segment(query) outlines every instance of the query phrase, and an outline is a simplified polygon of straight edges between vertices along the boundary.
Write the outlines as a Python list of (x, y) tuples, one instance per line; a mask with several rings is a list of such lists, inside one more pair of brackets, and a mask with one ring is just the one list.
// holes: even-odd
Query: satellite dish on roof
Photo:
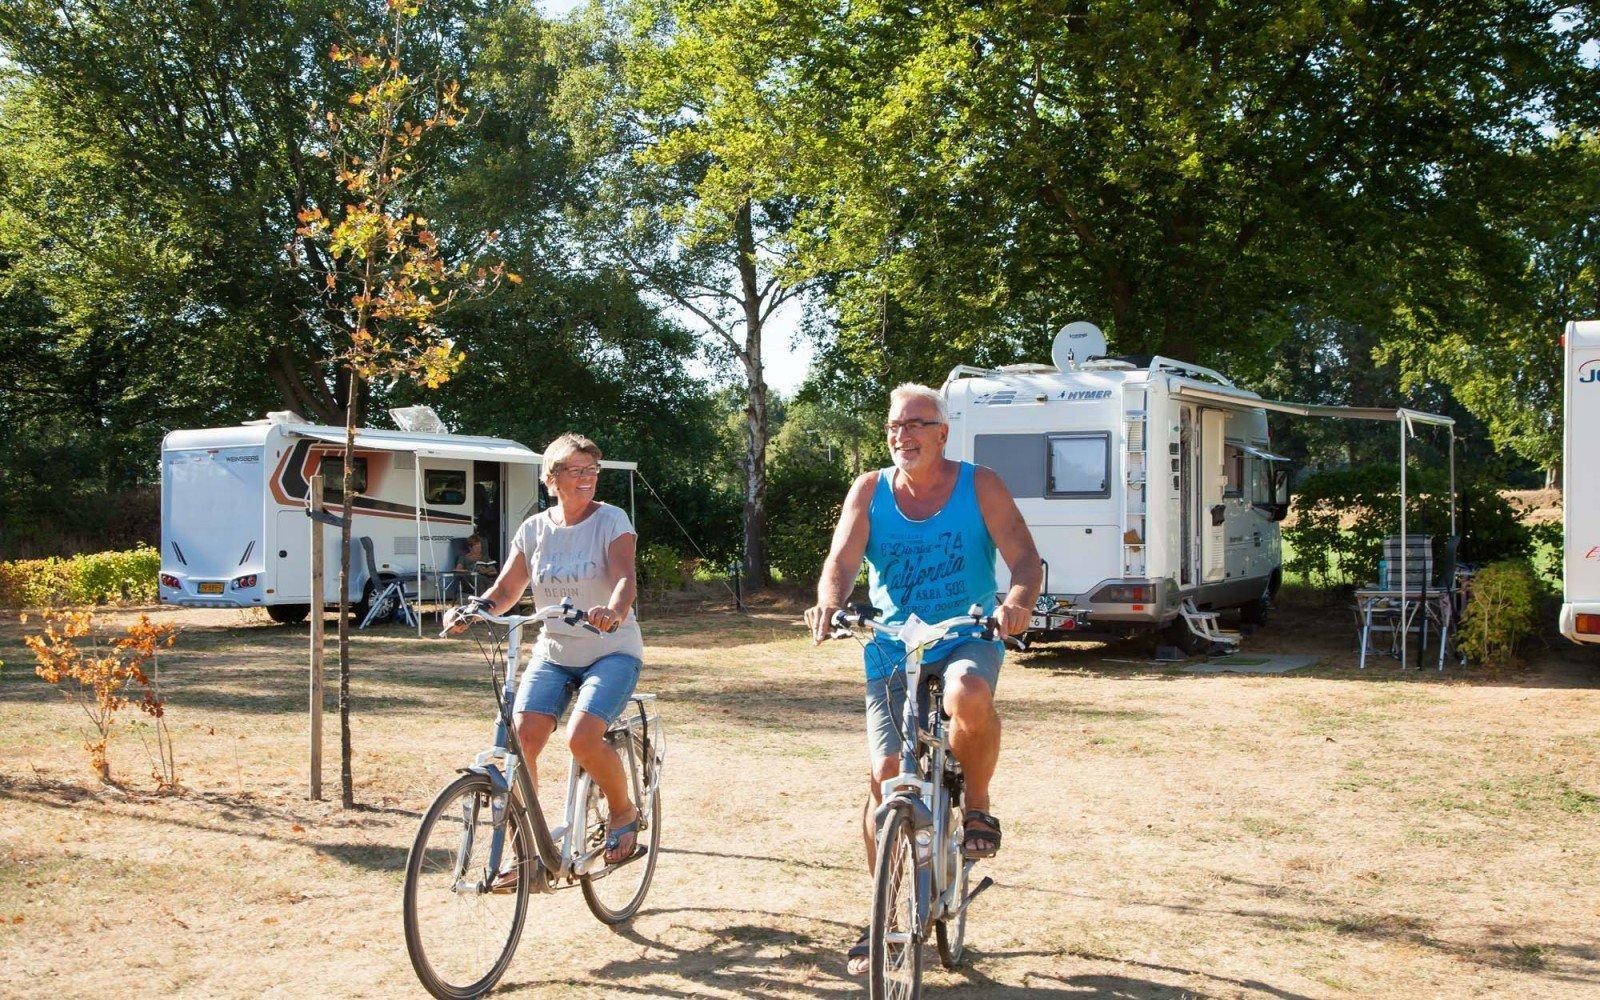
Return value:
[(1104, 334), (1095, 324), (1084, 321), (1076, 321), (1066, 325), (1057, 333), (1052, 346), (1052, 358), (1058, 370), (1064, 372), (1078, 367), (1091, 358), (1106, 356), (1107, 344)]
[(450, 431), (431, 407), (422, 404), (414, 406), (390, 409), (389, 414), (399, 429), (406, 432), (434, 434), (444, 434)]

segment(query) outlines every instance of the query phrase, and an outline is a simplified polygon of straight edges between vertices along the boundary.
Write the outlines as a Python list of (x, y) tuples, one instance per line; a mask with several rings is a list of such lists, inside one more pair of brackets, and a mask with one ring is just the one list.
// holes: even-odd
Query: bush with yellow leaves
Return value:
[[(153, 775), (160, 790), (170, 790), (178, 786), (171, 736), (165, 722), (165, 703), (159, 687), (159, 649), (172, 647), (176, 640), (174, 625), (154, 623), (144, 614), (105, 648), (96, 632), (95, 616), (89, 612), (51, 612), (45, 613), (41, 632), (23, 639), (37, 659), (36, 674), (59, 688), (70, 702), (80, 706), (94, 728), (95, 738), (83, 742), (95, 772), (102, 782), (113, 783), (107, 749), (117, 720), (117, 713), (131, 702), (154, 721), (157, 750), (152, 755)], [(155, 679), (145, 669), (152, 666)]]

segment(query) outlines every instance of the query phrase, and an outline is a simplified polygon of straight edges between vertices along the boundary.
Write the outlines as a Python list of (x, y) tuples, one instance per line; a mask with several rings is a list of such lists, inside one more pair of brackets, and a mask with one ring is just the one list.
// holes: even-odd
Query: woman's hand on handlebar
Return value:
[(488, 602), (480, 597), (473, 597), (461, 606), (449, 609), (444, 617), (442, 635), (460, 635), (468, 629), (479, 611), (488, 607)]
[(599, 632), (608, 633), (614, 631), (622, 622), (624, 616), (620, 614), (614, 609), (606, 605), (597, 605), (585, 612), (584, 617), (591, 626)]

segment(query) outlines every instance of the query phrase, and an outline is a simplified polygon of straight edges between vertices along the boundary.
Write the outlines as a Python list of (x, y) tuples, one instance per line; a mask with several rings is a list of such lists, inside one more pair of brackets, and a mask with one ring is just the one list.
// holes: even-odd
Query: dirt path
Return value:
[[(1320, 653), (1322, 666), (1280, 677), (1196, 676), (1143, 662), (1147, 647), (1063, 647), (1009, 658), (999, 687), (1007, 745), (994, 793), (1007, 844), (988, 870), (999, 882), (973, 909), (968, 970), (928, 973), (932, 996), (1127, 997), (1600, 996), (1600, 662), (1558, 645), (1522, 680), (1353, 669), (1353, 633), (1342, 605), (1291, 604), (1250, 649)], [(164, 612), (186, 625), (179, 648), (163, 662), (186, 795), (175, 799), (104, 791), (87, 778), (75, 711), (34, 677), (14, 619), (0, 627), (0, 995), (419, 996), (400, 935), (400, 870), (418, 815), (432, 794), (490, 735), (484, 667), (471, 644), (389, 635), (357, 638), (355, 764), (361, 811), (305, 801), (304, 631), (253, 623), (232, 612)], [(662, 859), (645, 912), (619, 933), (596, 924), (575, 892), (534, 898), (525, 939), (501, 992), (521, 997), (847, 997), (862, 991), (843, 971), (842, 951), (865, 920), (869, 887), (854, 826), (865, 782), (858, 653), (844, 642), (812, 650), (786, 612), (754, 616), (676, 614), (648, 619), (646, 688), (659, 692), (670, 728)], [(113, 765), (132, 787), (146, 787), (147, 758), (135, 733), (119, 734)], [(558, 753), (542, 769), (552, 793), (566, 765)]]

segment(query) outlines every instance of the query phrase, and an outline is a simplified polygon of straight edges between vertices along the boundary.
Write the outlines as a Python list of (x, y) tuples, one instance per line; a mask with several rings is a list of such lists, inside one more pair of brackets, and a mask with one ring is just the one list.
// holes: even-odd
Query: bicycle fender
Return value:
[(456, 772), (464, 774), (478, 774), (488, 777), (494, 786), (497, 793), (504, 794), (509, 792), (509, 786), (502, 772), (492, 765), (484, 764), (458, 768)]
[(913, 828), (917, 830), (930, 829), (935, 825), (932, 814), (920, 796), (910, 790), (897, 793), (885, 800), (875, 812), (874, 819), (875, 828), (880, 828), (892, 811), (899, 809), (908, 810)]

